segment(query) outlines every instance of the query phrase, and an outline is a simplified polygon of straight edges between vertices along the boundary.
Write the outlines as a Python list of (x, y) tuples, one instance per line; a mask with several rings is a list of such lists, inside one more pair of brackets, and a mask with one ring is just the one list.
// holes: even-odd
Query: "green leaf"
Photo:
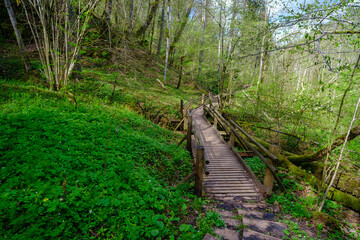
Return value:
[(181, 232), (185, 232), (189, 231), (190, 227), (190, 225), (186, 224), (181, 224), (180, 226), (180, 230)]
[(181, 210), (186, 210), (187, 207), (185, 203), (183, 203), (181, 207)]
[(158, 229), (154, 229), (151, 231), (151, 235), (154, 237), (158, 236), (159, 234), (159, 230)]
[(284, 234), (286, 234), (288, 237), (290, 235), (290, 231), (289, 233), (288, 229), (284, 229), (286, 230), (283, 230)]

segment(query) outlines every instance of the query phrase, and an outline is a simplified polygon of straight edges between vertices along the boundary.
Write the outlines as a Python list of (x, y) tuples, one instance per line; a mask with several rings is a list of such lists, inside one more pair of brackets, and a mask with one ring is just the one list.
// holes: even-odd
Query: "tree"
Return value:
[(111, 47), (112, 38), (111, 33), (111, 20), (112, 8), (112, 4), (113, 4), (112, 0), (107, 0), (106, 3), (106, 21), (108, 28), (109, 45), (110, 49)]
[(159, 38), (157, 52), (158, 56), (160, 54), (162, 45), (163, 31), (164, 27), (165, 11), (165, 0), (163, 0), (163, 4), (161, 12), (160, 30), (159, 34)]
[(144, 35), (152, 20), (156, 14), (156, 13), (160, 0), (155, 0), (151, 5), (149, 13), (146, 19), (144, 24), (140, 27), (136, 33), (136, 36), (139, 37), (144, 36)]
[(187, 10), (179, 27), (176, 31), (174, 35), (174, 38), (170, 45), (169, 54), (172, 55), (174, 51), (175, 45), (180, 39), (180, 38), (185, 27), (188, 21), (189, 15), (190, 15), (194, 0), (190, 0)]
[(167, 0), (167, 21), (166, 38), (167, 45), (166, 50), (165, 66), (164, 73), (164, 84), (166, 84), (167, 72), (168, 65), (169, 61), (170, 43), (170, 39), (171, 21), (171, 15), (170, 0)]
[(12, 25), (16, 36), (17, 42), (19, 46), (21, 54), (23, 58), (26, 71), (32, 70), (31, 69), (31, 67), (29, 59), (26, 53), (25, 48), (23, 41), (22, 36), (17, 26), (17, 21), (14, 14), (10, 0), (4, 0)]
[[(79, 4), (76, 2), (48, 0), (21, 0), (22, 5), (38, 51), (43, 68), (42, 70), (52, 89), (56, 91), (67, 85), (68, 80), (74, 68), (79, 52), (84, 35), (88, 26), (88, 23), (91, 17), (91, 13), (94, 9), (99, 0), (93, 0), (83, 4)], [(75, 20), (72, 25), (68, 14), (69, 10), (72, 6), (77, 6), (77, 15)]]
[(199, 58), (199, 63), (198, 78), (198, 82), (201, 82), (202, 76), (202, 72), (204, 57), (204, 48), (205, 32), (207, 20), (207, 15), (206, 11), (207, 5), (207, 0), (203, 0), (202, 5), (202, 31), (200, 47)]

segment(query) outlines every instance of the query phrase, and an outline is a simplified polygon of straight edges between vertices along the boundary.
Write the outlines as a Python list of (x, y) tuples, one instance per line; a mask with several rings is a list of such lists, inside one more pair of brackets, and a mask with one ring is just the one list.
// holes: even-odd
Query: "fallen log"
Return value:
[[(316, 189), (321, 185), (321, 181), (312, 175), (301, 169), (291, 162), (285, 157), (281, 155), (277, 155), (279, 160), (277, 164), (287, 169), (291, 172), (297, 176), (301, 177), (303, 180), (307, 182)], [(336, 201), (358, 212), (360, 212), (360, 199), (334, 188), (331, 188), (329, 192), (327, 197), (332, 200)]]
[[(289, 160), (293, 163), (298, 165), (302, 163), (315, 161), (319, 160), (325, 156), (331, 151), (335, 149), (337, 147), (343, 144), (346, 136), (346, 132), (345, 134), (343, 134), (339, 137), (335, 139), (335, 140), (330, 146), (326, 146), (320, 149), (316, 152), (311, 154), (302, 155), (296, 156), (298, 155), (289, 156), (288, 159)], [(350, 134), (348, 138), (348, 142), (360, 135), (360, 124), (351, 129)]]

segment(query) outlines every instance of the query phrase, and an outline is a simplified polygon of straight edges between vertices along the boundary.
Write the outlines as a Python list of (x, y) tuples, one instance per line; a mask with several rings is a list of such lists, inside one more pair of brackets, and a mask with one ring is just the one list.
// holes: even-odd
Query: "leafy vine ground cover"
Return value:
[(178, 136), (155, 125), (129, 110), (109, 107), (99, 104), (81, 105), (76, 109), (64, 98), (53, 98), (35, 93), (18, 92), (2, 85), (0, 89), (0, 180), (0, 235), (2, 239), (15, 238), (97, 238), (137, 239), (152, 238), (201, 238), (206, 231), (211, 231), (208, 226), (201, 228), (202, 222), (209, 222), (208, 213), (198, 219), (200, 228), (187, 227), (187, 216), (192, 208), (201, 208), (201, 203), (190, 193), (188, 184), (177, 189), (170, 187), (192, 171), (190, 155), (174, 143)]

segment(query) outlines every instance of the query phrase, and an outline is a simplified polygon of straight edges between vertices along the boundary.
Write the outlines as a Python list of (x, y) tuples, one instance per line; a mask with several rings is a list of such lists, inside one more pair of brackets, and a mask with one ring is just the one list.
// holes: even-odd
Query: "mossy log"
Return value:
[[(308, 156), (319, 154), (324, 154), (322, 150), (327, 148), (325, 147), (313, 154), (299, 156), (289, 152), (285, 151), (281, 151), (280, 155), (278, 155), (279, 160), (276, 164), (288, 169), (298, 176), (304, 178), (308, 182), (309, 182), (316, 190), (321, 183), (319, 179), (303, 170), (297, 166), (292, 162), (292, 159), (304, 159)], [(358, 211), (360, 211), (360, 199), (356, 197), (359, 193), (359, 191), (353, 189), (357, 183), (356, 179), (352, 179), (351, 184), (344, 184), (340, 182), (338, 185), (339, 190), (331, 187), (328, 197), (345, 205)], [(322, 176), (321, 171), (323, 170), (321, 161), (315, 162), (320, 159), (316, 159), (309, 161), (299, 161), (301, 166), (308, 169), (311, 169), (312, 172), (318, 176)], [(348, 140), (351, 140), (357, 137), (360, 133), (360, 124), (352, 129)], [(333, 149), (342, 144), (346, 136), (347, 135), (343, 134), (335, 140), (332, 145), (332, 149)], [(253, 136), (252, 137), (267, 149), (272, 145), (267, 142)], [(257, 148), (254, 144), (253, 146)]]
[[(316, 161), (327, 155), (328, 152), (343, 144), (346, 136), (346, 133), (340, 136), (332, 143), (330, 147), (326, 146), (320, 149), (316, 152), (311, 154), (301, 155), (297, 155), (289, 156), (288, 159), (289, 160), (295, 164), (299, 165), (300, 164), (305, 162), (309, 162)], [(348, 139), (348, 141), (349, 141), (355, 138), (360, 135), (360, 124), (351, 129)]]
[[(270, 149), (268, 148), (272, 145), (268, 143), (267, 142), (253, 136), (251, 137), (263, 146), (268, 149)], [(281, 154), (285, 156), (299, 156), (292, 153), (288, 152), (284, 150), (281, 150)]]
[[(285, 157), (281, 155), (277, 155), (279, 160), (277, 164), (287, 169), (292, 173), (297, 176), (302, 178), (303, 180), (307, 182), (316, 189), (321, 185), (321, 181), (312, 175), (301, 169), (291, 162)], [(358, 212), (360, 212), (360, 199), (348, 194), (334, 188), (331, 188), (328, 195), (328, 198), (338, 202), (348, 207), (357, 211)]]

